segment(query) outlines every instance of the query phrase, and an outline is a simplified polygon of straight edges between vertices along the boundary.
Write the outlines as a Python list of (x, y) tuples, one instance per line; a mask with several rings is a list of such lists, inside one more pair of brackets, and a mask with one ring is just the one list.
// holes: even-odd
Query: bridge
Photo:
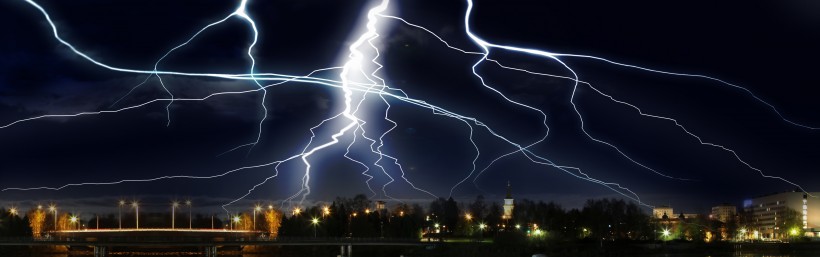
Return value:
[(397, 238), (369, 238), (287, 237), (267, 238), (260, 232), (202, 229), (131, 229), (125, 230), (114, 229), (110, 230), (83, 230), (61, 231), (42, 238), (0, 238), (0, 246), (51, 246), (88, 247), (92, 248), (95, 257), (105, 257), (113, 248), (123, 249), (146, 248), (179, 248), (183, 247), (197, 249), (207, 257), (216, 257), (218, 249), (227, 247), (264, 246), (339, 246), (341, 250), (341, 256), (352, 257), (352, 249), (353, 245), (362, 246), (424, 246), (434, 244), (433, 242), (423, 242), (419, 239)]

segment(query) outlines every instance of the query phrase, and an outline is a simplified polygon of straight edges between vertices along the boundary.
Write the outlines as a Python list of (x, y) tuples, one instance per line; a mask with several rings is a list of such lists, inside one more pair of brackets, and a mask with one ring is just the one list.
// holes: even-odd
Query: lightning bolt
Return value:
[[(206, 101), (216, 96), (261, 93), (260, 108), (264, 116), (259, 121), (255, 141), (234, 147), (225, 153), (249, 146), (249, 152), (263, 137), (263, 126), (268, 114), (266, 104), (267, 88), (291, 82), (298, 82), (335, 88), (342, 90), (343, 110), (310, 128), (311, 137), (300, 152), (277, 161), (237, 168), (219, 174), (207, 176), (177, 175), (143, 179), (127, 179), (109, 182), (72, 183), (57, 187), (9, 187), (1, 191), (62, 190), (69, 187), (111, 185), (126, 183), (149, 182), (168, 179), (214, 179), (245, 170), (273, 167), (274, 173), (248, 189), (246, 193), (222, 206), (227, 212), (227, 207), (248, 197), (259, 187), (278, 177), (280, 164), (299, 159), (305, 167), (299, 190), (281, 202), (290, 202), (298, 198), (300, 206), (311, 193), (312, 158), (319, 152), (341, 145), (345, 146), (344, 158), (364, 168), (361, 175), (366, 177), (365, 184), (375, 198), (378, 194), (370, 184), (375, 175), (371, 166), (377, 168), (390, 180), (381, 186), (381, 195), (396, 200), (388, 192), (388, 186), (396, 181), (389, 171), (393, 166), (404, 182), (415, 190), (433, 197), (438, 195), (419, 186), (408, 178), (399, 159), (383, 150), (386, 136), (399, 125), (390, 118), (391, 100), (430, 110), (435, 115), (458, 120), (469, 128), (469, 139), (475, 152), (471, 168), (466, 177), (458, 181), (449, 191), (450, 197), (465, 182), (472, 178), (477, 187), (476, 180), (497, 161), (519, 153), (533, 163), (556, 169), (576, 178), (600, 185), (642, 205), (650, 207), (637, 193), (618, 183), (600, 180), (590, 176), (580, 168), (557, 163), (534, 152), (531, 148), (544, 142), (549, 137), (550, 127), (547, 123), (547, 113), (537, 108), (512, 100), (501, 91), (488, 84), (477, 68), (489, 61), (501, 68), (531, 75), (564, 79), (572, 82), (572, 93), (568, 101), (572, 106), (583, 132), (589, 140), (607, 147), (635, 165), (667, 179), (687, 181), (691, 179), (672, 176), (652, 168), (628, 154), (615, 144), (596, 138), (586, 130), (584, 117), (574, 100), (578, 87), (585, 86), (613, 102), (629, 107), (643, 117), (671, 122), (685, 134), (705, 146), (717, 148), (730, 153), (737, 161), (766, 178), (777, 179), (802, 189), (799, 185), (781, 177), (768, 175), (745, 160), (734, 150), (723, 145), (706, 141), (672, 118), (648, 113), (634, 104), (619, 100), (583, 81), (575, 70), (561, 58), (579, 58), (596, 60), (622, 67), (668, 75), (703, 79), (736, 89), (749, 95), (759, 103), (768, 107), (786, 123), (810, 130), (820, 129), (790, 120), (771, 104), (756, 95), (748, 89), (710, 76), (664, 71), (618, 62), (595, 56), (557, 53), (531, 48), (497, 44), (479, 37), (471, 30), (470, 19), (474, 5), (472, 0), (468, 0), (464, 16), (465, 34), (481, 51), (468, 51), (453, 46), (428, 29), (396, 16), (386, 14), (390, 0), (383, 0), (367, 11), (365, 29), (347, 49), (347, 58), (342, 66), (318, 69), (304, 76), (256, 72), (257, 62), (253, 54), (259, 35), (255, 21), (247, 14), (247, 0), (242, 0), (234, 11), (222, 18), (199, 29), (185, 41), (170, 49), (156, 61), (150, 71), (111, 66), (90, 57), (60, 37), (56, 26), (45, 9), (32, 0), (24, 1), (40, 11), (52, 29), (54, 38), (79, 56), (99, 67), (114, 71), (147, 75), (145, 79), (112, 104), (111, 109), (154, 76), (169, 98), (160, 98), (116, 109), (82, 112), (70, 114), (48, 114), (13, 121), (0, 127), (1, 129), (40, 119), (110, 114), (136, 109), (156, 103), (165, 103), (167, 119), (166, 126), (170, 126), (171, 119), (170, 106), (176, 101)], [(489, 90), (505, 101), (529, 112), (537, 113), (540, 117), (539, 125), (547, 131), (532, 141), (524, 143), (514, 142), (477, 118), (459, 114), (420, 99), (413, 98), (400, 89), (391, 87), (378, 73), (384, 67), (380, 62), (380, 51), (374, 42), (380, 38), (378, 23), (380, 18), (396, 20), (408, 26), (426, 31), (450, 49), (479, 58), (469, 69), (485, 91)], [(231, 18), (243, 19), (254, 34), (246, 52), (251, 64), (247, 74), (195, 73), (159, 70), (160, 63), (175, 51), (186, 46), (207, 30)], [(177, 98), (162, 80), (162, 76), (208, 77), (253, 82), (256, 87), (249, 90), (216, 92), (201, 98)], [(493, 50), (511, 51), (536, 57), (560, 64), (572, 76), (564, 76), (537, 72), (505, 65), (489, 57)], [(516, 149), (499, 155), (480, 170), (477, 163), (481, 157), (481, 151), (474, 138), (477, 128)], [(382, 119), (392, 125), (380, 133), (365, 130), (368, 118), (360, 115), (370, 107), (364, 105), (370, 95), (376, 95), (385, 106)], [(358, 146), (359, 137), (370, 143), (365, 146), (376, 160), (370, 164), (351, 157), (351, 148)], [(314, 73), (341, 69), (337, 80), (318, 77)], [(318, 140), (322, 135), (316, 131), (325, 127), (335, 128), (327, 140)], [(335, 123), (342, 123), (340, 129)], [(339, 144), (348, 139), (347, 144)]]

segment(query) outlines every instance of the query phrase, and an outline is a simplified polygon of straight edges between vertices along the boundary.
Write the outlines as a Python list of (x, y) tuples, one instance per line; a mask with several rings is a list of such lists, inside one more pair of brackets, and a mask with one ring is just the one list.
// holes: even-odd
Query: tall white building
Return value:
[(512, 218), (512, 214), (514, 206), (514, 199), (512, 198), (511, 189), (511, 185), (509, 181), (508, 180), (507, 187), (507, 192), (506, 196), (504, 200), (503, 211), (504, 209), (503, 215), (503, 219), (508, 220)]
[[(792, 232), (792, 230), (802, 230), (805, 236), (816, 237), (820, 236), (820, 199), (810, 196), (803, 192), (784, 192), (759, 197), (744, 201), (744, 208), (758, 237), (775, 239), (780, 238), (787, 238)], [(820, 195), (820, 192), (812, 192), (811, 195)]]

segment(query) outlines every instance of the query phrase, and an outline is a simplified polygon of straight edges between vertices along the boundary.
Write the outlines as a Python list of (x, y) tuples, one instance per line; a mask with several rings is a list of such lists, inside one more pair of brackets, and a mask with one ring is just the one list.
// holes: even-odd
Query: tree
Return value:
[(273, 209), (271, 208), (264, 212), (265, 228), (269, 233), (271, 238), (275, 238), (278, 236), (279, 228), (281, 227), (283, 214), (277, 209)]
[(30, 211), (27, 215), (29, 218), (29, 226), (32, 232), (33, 237), (38, 238), (41, 236), (44, 231), (45, 225), (46, 216), (46, 212), (39, 208), (38, 209), (34, 209)]
[(483, 195), (478, 195), (476, 198), (467, 208), (474, 219), (481, 220), (485, 217), (487, 210), (487, 205), (485, 201), (485, 199)]

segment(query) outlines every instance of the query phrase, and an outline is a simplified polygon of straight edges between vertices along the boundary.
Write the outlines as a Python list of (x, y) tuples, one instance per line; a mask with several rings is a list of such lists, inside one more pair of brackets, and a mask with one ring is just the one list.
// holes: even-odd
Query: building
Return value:
[(731, 220), (737, 214), (737, 210), (736, 206), (726, 203), (716, 206), (712, 207), (711, 210), (710, 219), (717, 220), (721, 222), (726, 223)]
[(504, 200), (503, 211), (503, 216), (502, 216), (504, 220), (508, 220), (512, 218), (513, 211), (514, 207), (514, 199), (512, 198), (511, 189), (511, 185), (509, 181), (508, 180), (507, 187), (507, 192), (506, 196)]
[(744, 209), (747, 215), (746, 218), (751, 227), (753, 233), (747, 236), (756, 239), (784, 239), (802, 232), (804, 236), (813, 237), (820, 237), (820, 199), (808, 195), (820, 196), (820, 192), (808, 193), (795, 191), (789, 192), (776, 193), (755, 198), (744, 201)]
[(674, 217), (673, 212), (673, 208), (669, 206), (659, 206), (653, 208), (653, 217), (656, 219), (663, 219), (663, 216), (667, 216), (667, 218), (672, 218)]

